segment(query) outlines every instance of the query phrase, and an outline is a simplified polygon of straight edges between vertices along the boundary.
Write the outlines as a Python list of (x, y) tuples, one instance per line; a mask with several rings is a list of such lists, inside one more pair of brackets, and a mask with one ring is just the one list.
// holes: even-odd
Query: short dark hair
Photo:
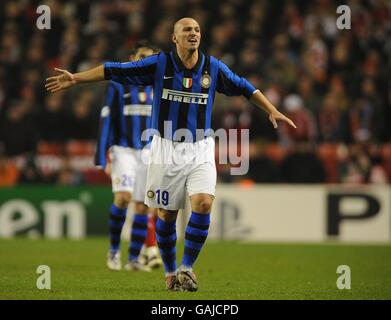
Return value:
[(161, 51), (160, 48), (157, 47), (147, 40), (143, 40), (145, 39), (137, 41), (130, 53), (132, 55), (136, 54), (137, 51), (141, 48), (147, 48), (153, 50), (154, 52), (158, 52)]

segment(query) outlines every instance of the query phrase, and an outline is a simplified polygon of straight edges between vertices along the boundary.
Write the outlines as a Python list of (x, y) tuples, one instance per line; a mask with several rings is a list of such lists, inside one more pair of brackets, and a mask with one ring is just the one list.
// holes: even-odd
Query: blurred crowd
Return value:
[[(57, 67), (76, 72), (96, 66), (106, 61), (126, 61), (133, 46), (138, 40), (147, 39), (164, 50), (172, 48), (170, 37), (174, 21), (185, 16), (191, 16), (200, 23), (202, 31), (202, 50), (222, 60), (239, 74), (246, 77), (298, 125), (296, 130), (282, 124), (274, 131), (265, 113), (251, 105), (245, 98), (217, 95), (214, 107), (213, 128), (250, 129), (250, 170), (246, 176), (230, 176), (228, 166), (218, 166), (220, 182), (246, 181), (270, 183), (277, 182), (293, 182), (304, 183), (335, 182), (356, 184), (369, 183), (388, 183), (391, 179), (391, 93), (389, 79), (391, 68), (391, 2), (386, 0), (350, 0), (345, 1), (319, 0), (227, 0), (223, 1), (193, 0), (184, 1), (170, 0), (115, 0), (99, 1), (77, 0), (72, 1), (50, 0), (45, 2), (51, 9), (51, 30), (40, 30), (36, 27), (38, 0), (11, 1), (3, 0), (0, 5), (0, 186), (32, 182), (55, 183), (69, 185), (106, 180), (91, 178), (93, 146), (97, 135), (99, 115), (105, 92), (105, 83), (80, 86), (66, 93), (46, 94), (44, 87), (44, 79), (53, 74), (53, 68)], [(339, 30), (336, 24), (337, 17), (336, 8), (342, 4), (349, 5), (351, 12), (351, 29)], [(68, 152), (76, 142), (83, 145), (75, 148), (86, 152)]]

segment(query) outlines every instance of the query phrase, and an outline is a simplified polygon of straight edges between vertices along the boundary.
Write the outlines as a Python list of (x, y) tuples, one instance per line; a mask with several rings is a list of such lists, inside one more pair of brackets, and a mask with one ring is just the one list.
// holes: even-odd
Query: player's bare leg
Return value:
[(177, 238), (176, 229), (176, 222), (178, 210), (170, 210), (158, 209), (158, 216), (156, 224), (156, 236), (158, 245), (165, 269), (166, 282), (166, 286), (167, 290), (172, 291), (179, 291), (180, 287), (177, 280), (176, 251), (176, 242)]
[(192, 211), (185, 233), (185, 244), (184, 253), (181, 266), (178, 272), (178, 280), (184, 291), (197, 291), (198, 287), (197, 280), (192, 267), (198, 256), (207, 237), (210, 221), (210, 214), (213, 201), (213, 196), (207, 194), (201, 193), (190, 196), (190, 199)]

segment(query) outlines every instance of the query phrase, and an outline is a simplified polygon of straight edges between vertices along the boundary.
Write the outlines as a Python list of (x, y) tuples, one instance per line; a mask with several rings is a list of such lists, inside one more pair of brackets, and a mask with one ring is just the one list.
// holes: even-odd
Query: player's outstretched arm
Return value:
[(293, 121), (278, 111), (274, 105), (258, 90), (251, 96), (250, 100), (251, 102), (260, 107), (264, 110), (269, 114), (269, 119), (273, 125), (274, 128), (278, 128), (277, 121), (283, 121), (287, 123), (291, 126), (295, 128), (296, 128), (296, 126)]
[(272, 123), (274, 128), (278, 128), (277, 121), (284, 121), (293, 127), (296, 128), (296, 127), (292, 120), (287, 117), (281, 113), (269, 102), (265, 96), (250, 83), (246, 79), (239, 76), (233, 72), (222, 62), (218, 60), (218, 74), (216, 90), (221, 93), (231, 96), (236, 95), (243, 95), (249, 99), (253, 103), (264, 110), (269, 114), (269, 119)]
[(100, 81), (104, 80), (104, 67), (105, 66), (101, 65), (97, 67), (83, 72), (73, 74), (65, 70), (60, 69), (56, 68), (55, 69), (60, 75), (47, 78), (45, 86), (47, 91), (54, 93), (71, 87), (79, 83), (85, 82), (89, 82)]

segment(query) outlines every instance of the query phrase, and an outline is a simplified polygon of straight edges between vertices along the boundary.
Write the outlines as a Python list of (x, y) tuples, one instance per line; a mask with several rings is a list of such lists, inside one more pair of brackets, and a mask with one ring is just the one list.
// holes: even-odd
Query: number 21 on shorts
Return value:
[(169, 195), (168, 191), (162, 191), (159, 189), (157, 190), (156, 191), (156, 197), (157, 203), (158, 205), (162, 204), (166, 206), (168, 205), (169, 199)]

